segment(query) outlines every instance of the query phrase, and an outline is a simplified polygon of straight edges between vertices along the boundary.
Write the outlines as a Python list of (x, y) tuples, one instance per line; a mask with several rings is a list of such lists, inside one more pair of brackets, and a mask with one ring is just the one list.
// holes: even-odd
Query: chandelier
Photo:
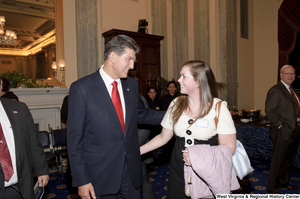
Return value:
[(4, 31), (5, 18), (4, 16), (0, 16), (0, 44), (11, 44), (16, 42), (17, 36), (15, 32), (10, 30), (6, 30)]

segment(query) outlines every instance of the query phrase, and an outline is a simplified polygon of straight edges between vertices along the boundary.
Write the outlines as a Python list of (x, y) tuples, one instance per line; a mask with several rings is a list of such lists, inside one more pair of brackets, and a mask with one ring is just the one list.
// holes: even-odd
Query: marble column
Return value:
[(36, 79), (36, 56), (29, 56), (27, 62), (28, 67), (27, 70), (26, 77), (30, 79)]
[(167, 5), (166, 0), (152, 0), (151, 3), (151, 9), (152, 29), (152, 33), (156, 35), (164, 36), (164, 38), (161, 42), (161, 76), (165, 78), (169, 77), (168, 76), (168, 55), (167, 51), (168, 43), (167, 25)]
[(220, 81), (226, 84), (226, 89), (221, 90), (221, 99), (227, 101), (229, 106), (237, 105), (237, 21), (236, 16), (237, 18), (236, 7), (236, 1), (228, 0), (219, 0), (219, 48), (220, 54), (219, 58), (220, 62)]
[(98, 61), (98, 46), (97, 13), (97, 0), (76, 0), (75, 6), (76, 8), (76, 26), (77, 40), (77, 52), (78, 74), (78, 78), (80, 78), (90, 74), (94, 72), (99, 68)]
[(193, 4), (194, 10), (194, 59), (204, 61), (209, 64), (210, 58), (210, 33), (209, 4), (209, 0), (194, 0)]
[(179, 74), (182, 66), (188, 59), (188, 52), (189, 48), (188, 37), (188, 17), (187, 0), (183, 0), (181, 1), (172, 1), (172, 42), (173, 48), (173, 71), (174, 69), (173, 77), (176, 81), (179, 77)]
[(17, 66), (17, 72), (22, 73), (24, 73), (23, 65), (23, 61), (24, 57), (15, 57), (16, 62)]
[(49, 67), (49, 61), (48, 63), (49, 57), (51, 57), (50, 49), (48, 48), (44, 49), (43, 49), (45, 57), (44, 60), (43, 64), (45, 65), (44, 71), (45, 73), (43, 74), (47, 77), (46, 78), (50, 76), (50, 72), (51, 64)]

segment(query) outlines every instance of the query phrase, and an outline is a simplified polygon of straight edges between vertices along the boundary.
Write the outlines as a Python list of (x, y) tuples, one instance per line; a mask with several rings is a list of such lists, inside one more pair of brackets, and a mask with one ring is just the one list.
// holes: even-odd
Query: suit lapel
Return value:
[(294, 99), (289, 91), (281, 81), (279, 82), (280, 84), (282, 89), (286, 96), (290, 96), (288, 97), (291, 102), (292, 104), (293, 102), (294, 107), (297, 111), (298, 114), (298, 109), (296, 104), (294, 100)]
[[(102, 106), (108, 113), (111, 117), (114, 124), (117, 124), (120, 131), (122, 132), (122, 128), (121, 126), (116, 112), (110, 96), (108, 92), (105, 84), (98, 70), (94, 73), (94, 84), (93, 84), (95, 88), (95, 95), (99, 102)], [(125, 126), (126, 128), (126, 123)]]
[(294, 100), (292, 96), (291, 95), (291, 94), (284, 84), (280, 81), (279, 83), (281, 86), (281, 88), (287, 97), (288, 95), (291, 101), (292, 100), (294, 103)]
[(18, 119), (19, 118), (15, 116), (18, 114), (19, 114), (17, 110), (14, 109), (10, 103), (7, 103), (8, 101), (1, 100), (2, 103), (7, 116), (9, 120), (15, 137), (16, 137), (16, 132), (18, 132), (18, 125), (17, 125), (19, 121)]
[(128, 127), (130, 125), (128, 125), (130, 122), (130, 118), (129, 116), (132, 109), (131, 110), (132, 105), (130, 104), (134, 101), (130, 98), (132, 97), (130, 94), (130, 89), (128, 84), (126, 80), (125, 79), (121, 79), (123, 93), (125, 105), (125, 132), (124, 132), (126, 137), (128, 130), (127, 126)]
[[(298, 114), (298, 107), (296, 103), (298, 103), (296, 102), (295, 101), (295, 100), (291, 94), (290, 95), (291, 97), (295, 108), (297, 111), (297, 116)], [(295, 91), (293, 87), (292, 89), (294, 93), (292, 94), (295, 95), (297, 100), (298, 100), (297, 98), (299, 97), (297, 96)], [(298, 102), (299, 103), (299, 101)]]
[(12, 131), (14, 136), (16, 159), (17, 168), (20, 168), (20, 164), (22, 164), (17, 160), (20, 160), (19, 155), (19, 151), (21, 144), (22, 146), (22, 141), (19, 140), (23, 139), (23, 137), (20, 133), (22, 132), (20, 128), (18, 127), (22, 126), (20, 124), (19, 118), (20, 116), (18, 115), (23, 113), (19, 113), (8, 100), (1, 100), (1, 97), (0, 99), (1, 101), (7, 116), (9, 121), (12, 128)]

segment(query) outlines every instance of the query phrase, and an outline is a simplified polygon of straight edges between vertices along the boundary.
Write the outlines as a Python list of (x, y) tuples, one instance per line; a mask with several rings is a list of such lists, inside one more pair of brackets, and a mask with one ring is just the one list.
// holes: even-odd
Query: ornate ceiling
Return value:
[(55, 25), (54, 0), (0, 0), (0, 16), (5, 16), (6, 21), (5, 24), (4, 29), (15, 31), (17, 35), (17, 40), (15, 43), (6, 45), (0, 43), (0, 54), (8, 54), (13, 51), (18, 52), (22, 52), (26, 54), (31, 54), (34, 52), (31, 52), (36, 46), (49, 42), (50, 39), (55, 40)]

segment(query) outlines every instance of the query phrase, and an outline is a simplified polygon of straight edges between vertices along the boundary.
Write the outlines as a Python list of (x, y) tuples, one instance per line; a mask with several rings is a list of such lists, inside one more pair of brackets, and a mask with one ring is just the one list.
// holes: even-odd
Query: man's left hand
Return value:
[(41, 175), (43, 176), (39, 176), (38, 179), (38, 183), (40, 187), (45, 187), (48, 183), (49, 179), (49, 175)]

